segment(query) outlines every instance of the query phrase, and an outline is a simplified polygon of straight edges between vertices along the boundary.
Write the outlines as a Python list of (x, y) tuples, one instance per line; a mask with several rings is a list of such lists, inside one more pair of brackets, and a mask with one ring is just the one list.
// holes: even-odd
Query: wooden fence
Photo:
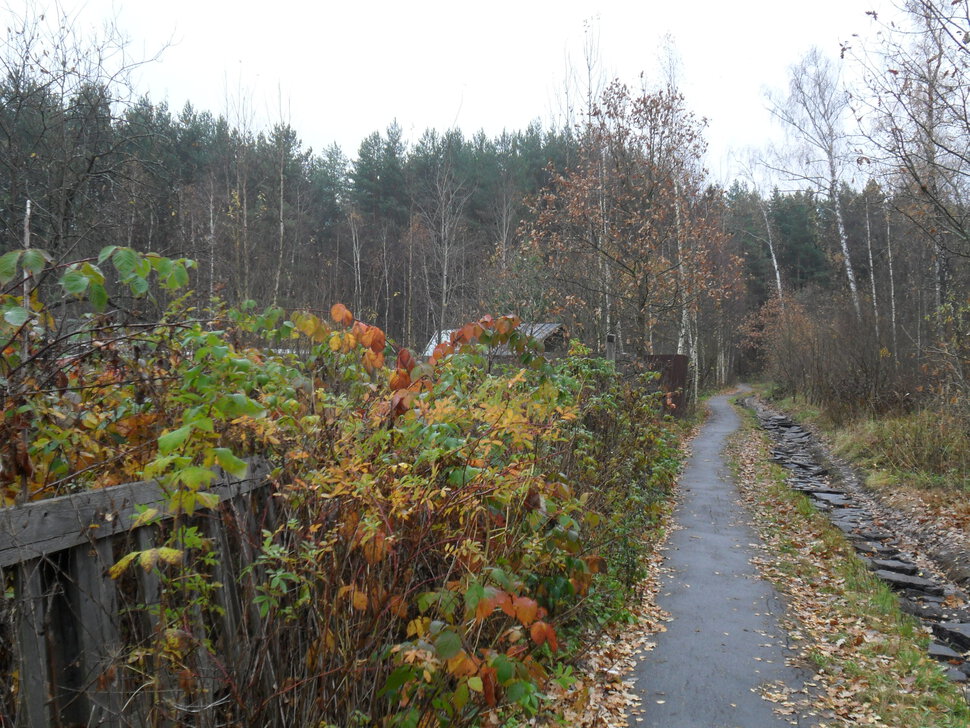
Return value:
[[(107, 571), (125, 552), (153, 549), (168, 525), (166, 521), (131, 529), (142, 507), (154, 507), (164, 514), (166, 494), (157, 482), (137, 482), (0, 509), (0, 585), (4, 587), (0, 618), (0, 728), (62, 726), (139, 726), (169, 722), (159, 720), (158, 701), (170, 703), (167, 714), (196, 712), (198, 691), (176, 681), (161, 685), (149, 662), (159, 656), (146, 649), (140, 662), (138, 648), (157, 642), (160, 601), (160, 572), (133, 567), (121, 578), (112, 580)], [(206, 632), (216, 640), (192, 646), (195, 676), (219, 672), (211, 663), (213, 654), (230, 655), (243, 649), (251, 595), (243, 595), (239, 576), (252, 562), (262, 528), (270, 527), (275, 517), (266, 460), (252, 460), (246, 478), (238, 479), (221, 472), (208, 490), (219, 495), (219, 506), (195, 512), (189, 522), (201, 531), (215, 553), (211, 565), (214, 608), (198, 607), (200, 620), (209, 624)], [(201, 726), (209, 721), (196, 719), (185, 722)], [(219, 697), (208, 691), (209, 706)]]

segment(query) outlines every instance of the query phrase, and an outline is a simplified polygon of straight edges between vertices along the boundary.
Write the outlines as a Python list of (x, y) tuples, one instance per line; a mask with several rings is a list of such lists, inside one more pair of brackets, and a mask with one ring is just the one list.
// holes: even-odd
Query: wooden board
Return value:
[[(108, 537), (128, 530), (137, 514), (136, 506), (157, 507), (164, 512), (166, 493), (157, 481), (141, 481), (0, 509), (0, 568)], [(245, 479), (240, 480), (222, 472), (208, 491), (219, 495), (221, 502), (264, 486), (271, 466), (264, 458), (249, 460), (250, 471)]]

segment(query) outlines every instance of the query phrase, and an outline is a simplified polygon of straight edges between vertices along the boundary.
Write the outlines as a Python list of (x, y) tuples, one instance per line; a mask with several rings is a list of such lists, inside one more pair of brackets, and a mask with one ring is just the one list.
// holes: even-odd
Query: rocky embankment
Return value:
[(863, 487), (860, 480), (850, 468), (833, 457), (812, 433), (752, 396), (744, 402), (755, 411), (761, 425), (774, 441), (773, 459), (790, 473), (787, 482), (792, 488), (806, 493), (818, 509), (827, 514), (831, 522), (842, 531), (868, 566), (899, 595), (901, 609), (924, 621), (935, 637), (929, 648), (930, 655), (946, 665), (948, 677), (964, 684), (970, 680), (970, 609), (966, 589), (970, 584), (970, 562), (967, 552), (938, 535), (922, 532), (903, 514), (885, 506)]

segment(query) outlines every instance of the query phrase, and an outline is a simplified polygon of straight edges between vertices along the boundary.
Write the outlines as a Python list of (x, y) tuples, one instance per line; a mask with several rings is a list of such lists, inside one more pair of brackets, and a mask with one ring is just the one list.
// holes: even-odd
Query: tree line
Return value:
[[(922, 374), (947, 371), (950, 382), (966, 383), (968, 217), (967, 212), (967, 3), (914, 0), (906, 6), (909, 25), (888, 26), (872, 48), (844, 47), (839, 61), (813, 50), (792, 71), (788, 91), (770, 102), (789, 135), (787, 154), (764, 154), (747, 179), (721, 188), (704, 171), (704, 125), (672, 82), (633, 88), (616, 81), (591, 98), (578, 123), (551, 127), (538, 123), (493, 137), (432, 128), (410, 141), (395, 122), (365, 138), (352, 158), (335, 145), (319, 152), (306, 147), (288, 122), (258, 131), (244, 112), (216, 114), (187, 105), (179, 111), (135, 94), (127, 78), (133, 64), (110, 54), (113, 36), (85, 42), (28, 17), (3, 41), (0, 86), (0, 233), (3, 250), (33, 244), (62, 259), (82, 258), (112, 244), (196, 259), (195, 296), (321, 311), (340, 300), (402, 344), (421, 349), (433, 334), (490, 311), (565, 322), (571, 333), (598, 351), (613, 334), (629, 355), (678, 352), (691, 356), (697, 387), (724, 381), (745, 368), (765, 367), (787, 387), (867, 408), (891, 407), (913, 396)], [(861, 69), (863, 82), (849, 89), (840, 80), (840, 63)]]

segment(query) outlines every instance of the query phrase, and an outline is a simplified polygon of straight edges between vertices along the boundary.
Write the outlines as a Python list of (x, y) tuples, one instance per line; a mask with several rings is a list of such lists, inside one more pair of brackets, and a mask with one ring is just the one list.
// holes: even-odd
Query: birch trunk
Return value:
[(868, 195), (866, 198), (866, 213), (865, 217), (866, 229), (866, 238), (869, 268), (869, 272), (874, 320), (874, 327), (877, 343), (880, 339), (880, 332), (879, 313), (876, 278), (872, 246), (872, 239), (870, 213)]

